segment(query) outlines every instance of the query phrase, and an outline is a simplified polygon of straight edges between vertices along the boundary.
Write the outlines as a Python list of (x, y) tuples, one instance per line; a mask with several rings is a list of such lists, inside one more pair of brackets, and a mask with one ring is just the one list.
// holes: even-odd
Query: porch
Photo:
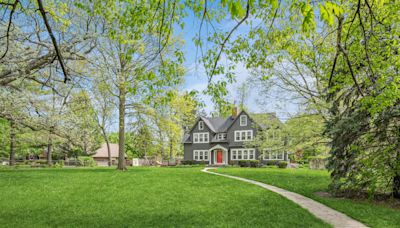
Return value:
[(228, 165), (228, 149), (218, 144), (210, 149), (209, 150), (210, 157), (209, 161), (209, 165), (212, 166), (219, 166)]

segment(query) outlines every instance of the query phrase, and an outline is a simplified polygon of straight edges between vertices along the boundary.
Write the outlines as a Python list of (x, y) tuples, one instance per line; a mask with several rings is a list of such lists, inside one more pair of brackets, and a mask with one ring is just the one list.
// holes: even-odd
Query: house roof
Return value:
[(219, 117), (202, 117), (202, 118), (209, 128), (213, 131), (217, 133), (220, 132), (226, 132), (228, 127), (233, 123), (234, 118), (231, 116), (227, 118)]
[[(231, 116), (230, 116), (226, 118), (220, 117), (200, 117), (190, 131), (191, 132), (196, 125), (199, 120), (202, 120), (209, 127), (212, 132), (218, 133), (227, 132), (227, 131), (230, 127), (238, 118), (242, 113), (246, 113), (249, 117), (263, 129), (268, 128), (267, 124), (266, 123), (270, 121), (278, 121), (280, 124), (280, 120), (277, 118), (276, 113), (261, 113), (249, 114), (243, 110), (235, 117)], [(190, 133), (185, 133), (183, 139), (183, 143), (190, 143)], [(222, 142), (227, 140), (218, 140), (215, 135), (211, 140), (213, 142)]]
[[(100, 158), (108, 157), (108, 152), (107, 145), (105, 142), (96, 152), (92, 157), (96, 158)], [(119, 145), (117, 144), (113, 144), (109, 143), (110, 147), (111, 157), (118, 158), (119, 156)], [(126, 153), (125, 156), (126, 158)]]

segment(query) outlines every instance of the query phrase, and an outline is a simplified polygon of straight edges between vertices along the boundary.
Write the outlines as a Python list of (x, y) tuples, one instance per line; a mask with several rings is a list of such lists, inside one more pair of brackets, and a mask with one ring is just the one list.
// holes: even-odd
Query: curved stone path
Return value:
[(290, 200), (299, 205), (320, 219), (336, 227), (344, 228), (347, 227), (368, 227), (363, 224), (353, 219), (342, 213), (328, 207), (307, 197), (301, 195), (296, 193), (292, 192), (270, 185), (256, 181), (251, 180), (239, 177), (218, 173), (207, 171), (210, 169), (217, 169), (215, 168), (205, 168), (201, 171), (211, 174), (225, 177), (238, 180), (256, 185), (269, 190), (278, 194)]

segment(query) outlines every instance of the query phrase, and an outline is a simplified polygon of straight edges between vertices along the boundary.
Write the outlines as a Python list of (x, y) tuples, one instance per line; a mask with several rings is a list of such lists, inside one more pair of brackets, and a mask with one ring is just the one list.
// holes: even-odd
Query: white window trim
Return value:
[[(198, 133), (193, 133), (193, 143), (199, 144), (204, 143), (209, 143), (209, 133), (207, 132), (196, 132)], [(204, 141), (200, 142), (200, 135), (203, 140)], [(196, 138), (198, 139), (197, 141), (195, 140)], [(205, 136), (207, 135), (207, 137), (203, 137)], [(206, 138), (207, 140), (207, 141), (205, 140)], [(197, 137), (195, 136), (197, 135)]]
[[(268, 150), (264, 150), (263, 153), (263, 160), (281, 160), (285, 160), (285, 155), (284, 151), (273, 151), (275, 152)], [(272, 153), (276, 153), (277, 155), (275, 159), (272, 159), (271, 156)], [(282, 158), (280, 159), (278, 157), (278, 153), (282, 154)], [(269, 153), (268, 159), (265, 158), (265, 154), (268, 153)]]
[[(234, 141), (237, 142), (252, 141), (253, 139), (253, 130), (237, 130), (239, 131), (234, 131)], [(247, 133), (250, 132), (251, 132), (251, 139), (247, 139)], [(239, 133), (240, 135), (240, 139), (238, 140), (237, 141), (236, 134)], [(244, 136), (245, 135), (244, 141), (242, 138), (242, 132), (245, 132)]]
[(227, 137), (227, 133), (218, 133), (217, 138), (219, 140), (225, 140)]
[(205, 129), (204, 128), (204, 121), (199, 121), (198, 125), (198, 129), (201, 130)]
[[(239, 120), (240, 124), (240, 126), (247, 126), (247, 119), (248, 121), (247, 115), (241, 115)], [(244, 118), (244, 122), (242, 125), (242, 118)]]
[[(208, 150), (193, 150), (193, 160), (198, 161), (209, 161), (210, 157), (210, 154)], [(200, 152), (202, 155), (203, 159), (200, 159)], [(207, 159), (205, 159), (205, 155), (207, 155)], [(196, 152), (197, 154), (197, 160), (196, 157)]]
[[(231, 160), (253, 160), (257, 160), (256, 157), (255, 149), (253, 148), (240, 148), (238, 149), (231, 149), (231, 154), (230, 152), (231, 158)], [(247, 157), (248, 158), (244, 159), (243, 154), (244, 156), (244, 151), (247, 151)], [(241, 158), (239, 159), (238, 156), (239, 152), (241, 154)], [(250, 154), (254, 155), (252, 159), (250, 159)], [(233, 158), (233, 155), (235, 152), (236, 158)]]

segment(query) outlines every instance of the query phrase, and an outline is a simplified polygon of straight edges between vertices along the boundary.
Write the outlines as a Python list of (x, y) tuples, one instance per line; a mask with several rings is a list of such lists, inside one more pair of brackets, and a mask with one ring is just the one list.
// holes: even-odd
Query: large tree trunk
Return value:
[(173, 143), (171, 138), (170, 141), (170, 149), (169, 160), (172, 160), (173, 158)]
[(16, 137), (15, 128), (15, 124), (14, 120), (10, 120), (10, 159), (9, 164), (10, 166), (14, 166), (16, 162), (15, 161), (15, 145)]
[(48, 140), (47, 149), (47, 163), (48, 165), (52, 165), (52, 154), (53, 144), (52, 137), (52, 133), (50, 132)]
[(400, 199), (400, 174), (398, 173), (399, 174), (395, 176), (393, 182), (393, 197), (399, 199)]
[[(125, 159), (124, 147), (125, 143), (125, 104), (126, 101), (125, 96), (125, 81), (121, 79), (119, 86), (119, 152), (118, 165), (117, 169), (120, 170), (126, 170)], [(123, 78), (123, 76), (120, 77)]]
[(108, 138), (106, 136), (106, 142), (108, 154), (108, 166), (112, 166), (111, 152), (110, 145)]

